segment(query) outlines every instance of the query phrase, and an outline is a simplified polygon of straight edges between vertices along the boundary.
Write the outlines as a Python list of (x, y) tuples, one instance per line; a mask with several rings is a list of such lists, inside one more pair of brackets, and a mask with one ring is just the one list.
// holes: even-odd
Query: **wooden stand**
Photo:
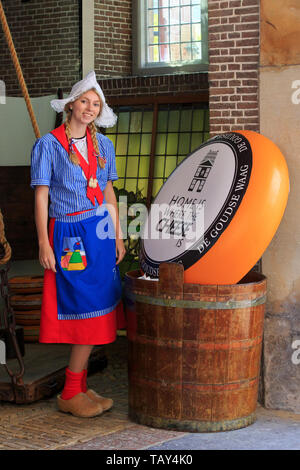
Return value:
[[(52, 344), (43, 344), (34, 343), (25, 345), (24, 368), (25, 372), (21, 379), (17, 380), (16, 383), (10, 379), (4, 367), (0, 367), (0, 401), (7, 401), (22, 404), (31, 403), (44, 398), (47, 398), (57, 393), (63, 388), (65, 376), (65, 369), (68, 363), (70, 351), (70, 345)], [(90, 357), (88, 371), (89, 375), (101, 370), (107, 366), (107, 360), (103, 345), (95, 348)], [(7, 364), (11, 370), (16, 370), (18, 366), (17, 359), (7, 360)]]
[[(4, 303), (2, 332), (5, 333), (6, 350), (6, 364), (0, 366), (0, 401), (6, 401), (18, 403), (31, 403), (40, 399), (49, 397), (58, 392), (63, 388), (65, 376), (65, 369), (69, 361), (70, 345), (62, 344), (51, 344), (27, 343), (24, 349), (23, 336), (16, 333), (15, 315), (11, 303), (11, 294), (28, 294), (22, 300), (21, 308), (25, 309), (22, 313), (31, 313), (31, 309), (39, 314), (39, 305), (41, 301), (41, 287), (39, 277), (21, 277), (8, 282), (8, 274), (10, 262), (0, 270), (1, 280), (0, 285), (1, 293)], [(94, 373), (106, 367), (107, 363), (103, 346), (97, 346), (90, 357), (88, 370), (89, 374)], [(21, 316), (20, 322), (26, 328), (26, 320)], [(19, 308), (17, 295), (15, 298), (15, 309)], [(31, 341), (38, 341), (35, 337), (26, 337)], [(15, 310), (20, 314), (21, 310)], [(32, 322), (32, 315), (30, 321)]]

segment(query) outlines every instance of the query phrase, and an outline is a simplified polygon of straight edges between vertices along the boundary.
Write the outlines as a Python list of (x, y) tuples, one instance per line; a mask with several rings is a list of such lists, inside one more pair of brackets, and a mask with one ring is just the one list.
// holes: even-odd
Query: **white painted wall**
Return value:
[(82, 71), (83, 77), (89, 72), (93, 70), (95, 66), (94, 63), (94, 0), (85, 0), (82, 4)]
[[(0, 166), (15, 166), (30, 165), (30, 155), (32, 147), (36, 139), (24, 99), (20, 97), (6, 97), (5, 104), (0, 103)], [(32, 104), (41, 135), (43, 135), (51, 131), (55, 126), (56, 113), (51, 107), (49, 102), (57, 96), (46, 96), (44, 97), (31, 98)]]

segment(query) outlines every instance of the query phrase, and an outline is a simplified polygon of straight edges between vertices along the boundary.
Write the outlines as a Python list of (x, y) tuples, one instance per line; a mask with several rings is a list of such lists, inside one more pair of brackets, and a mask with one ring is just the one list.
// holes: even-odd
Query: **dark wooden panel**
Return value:
[(12, 249), (12, 260), (38, 259), (38, 245), (34, 217), (34, 191), (30, 186), (30, 166), (0, 166), (0, 207), (2, 211), (4, 220), (6, 237)]

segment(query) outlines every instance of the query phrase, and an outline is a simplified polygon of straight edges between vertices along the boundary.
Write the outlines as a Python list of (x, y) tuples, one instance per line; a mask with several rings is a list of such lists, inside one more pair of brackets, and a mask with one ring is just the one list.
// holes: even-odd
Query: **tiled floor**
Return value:
[(13, 450), (112, 450), (171, 449), (175, 450), (184, 449), (300, 449), (300, 415), (279, 411), (272, 411), (258, 407), (258, 419), (254, 424), (246, 428), (234, 431), (217, 433), (187, 433), (157, 429), (136, 424), (128, 419), (127, 378), (127, 337), (118, 337), (117, 341), (107, 347), (108, 367), (103, 371), (96, 374), (89, 378), (89, 385), (102, 394), (113, 398), (115, 403), (113, 409), (98, 417), (89, 419), (82, 419), (61, 413), (57, 410), (55, 397), (28, 405), (17, 405), (9, 403), (0, 403), (0, 449)]

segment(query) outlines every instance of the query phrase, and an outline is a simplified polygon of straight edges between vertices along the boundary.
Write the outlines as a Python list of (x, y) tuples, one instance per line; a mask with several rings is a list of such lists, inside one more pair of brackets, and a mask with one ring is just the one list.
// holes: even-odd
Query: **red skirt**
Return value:
[[(44, 281), (42, 302), (40, 328), (39, 343), (63, 343), (89, 345), (96, 345), (107, 344), (115, 341), (117, 329), (126, 328), (126, 322), (124, 314), (122, 301), (119, 303), (116, 309), (105, 315), (93, 318), (69, 320), (58, 320), (56, 289), (56, 274), (51, 270), (46, 269), (44, 273)], [(49, 225), (49, 242), (53, 250), (53, 237), (55, 218), (51, 218)]]

